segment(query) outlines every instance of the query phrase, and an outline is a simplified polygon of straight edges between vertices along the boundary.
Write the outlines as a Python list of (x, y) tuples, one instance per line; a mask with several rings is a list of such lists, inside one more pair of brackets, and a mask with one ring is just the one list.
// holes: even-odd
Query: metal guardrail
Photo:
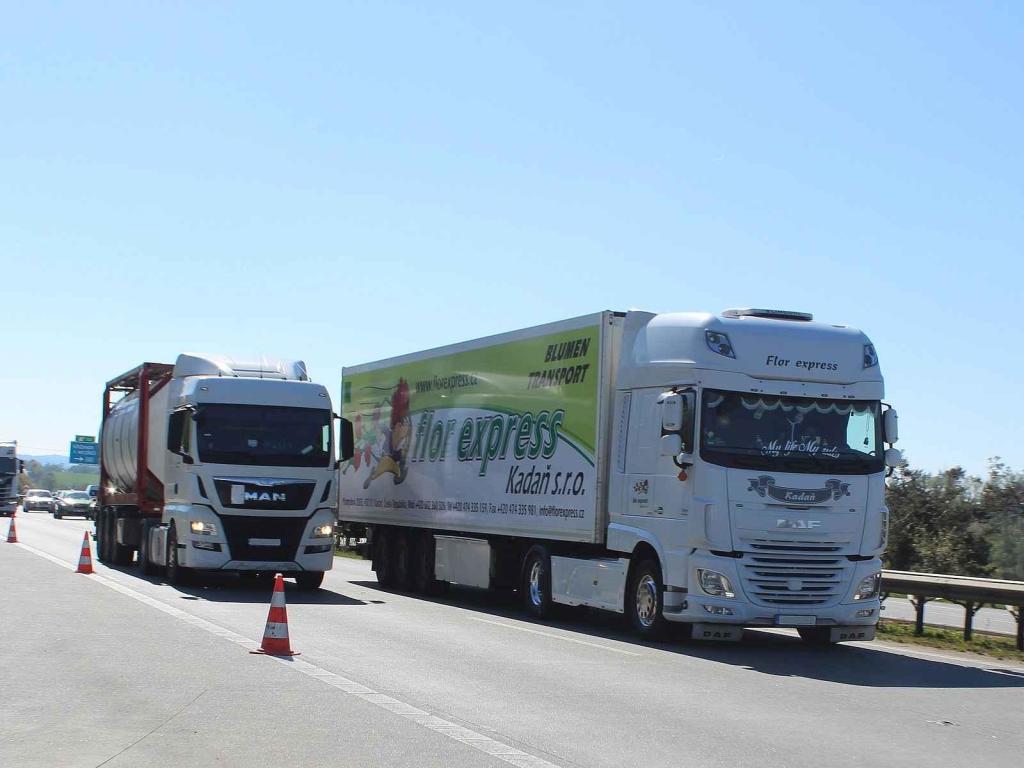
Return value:
[(1024, 650), (1024, 581), (1013, 581), (985, 578), (911, 572), (883, 570), (881, 591), (884, 596), (893, 593), (906, 593), (916, 610), (915, 634), (923, 634), (925, 605), (936, 598), (942, 598), (962, 606), (965, 610), (963, 634), (965, 641), (972, 638), (974, 614), (986, 604), (1004, 604), (1017, 623), (1016, 644), (1017, 650)]

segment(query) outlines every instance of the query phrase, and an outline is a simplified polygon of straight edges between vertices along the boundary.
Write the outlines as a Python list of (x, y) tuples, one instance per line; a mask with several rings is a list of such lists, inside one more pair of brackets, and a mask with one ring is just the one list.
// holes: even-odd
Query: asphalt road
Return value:
[(855, 761), (878, 765), (1019, 765), (1024, 751), (1024, 668), (990, 660), (870, 642), (815, 650), (784, 631), (751, 631), (741, 644), (709, 645), (674, 640), (664, 644), (637, 643), (609, 614), (575, 610), (555, 623), (525, 621), (509, 596), (458, 590), (437, 601), (379, 590), (367, 563), (340, 558), (318, 594), (288, 593), (292, 647), (303, 655), (285, 662), (247, 653), (260, 643), (270, 592), (224, 578), (197, 588), (181, 589), (99, 565), (95, 577), (71, 572), (87, 522), (32, 513), (17, 517), (21, 547), (0, 543), (0, 765), (7, 767), (196, 765), (243, 766), (395, 765), (442, 766), (808, 766)]

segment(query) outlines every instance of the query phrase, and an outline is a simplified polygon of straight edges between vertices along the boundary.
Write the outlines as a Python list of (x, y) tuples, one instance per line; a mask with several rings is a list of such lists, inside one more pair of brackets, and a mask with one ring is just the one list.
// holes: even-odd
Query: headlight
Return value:
[(334, 529), (332, 524), (318, 525), (314, 528), (312, 536), (315, 538), (327, 538), (333, 536)]
[(192, 533), (203, 535), (216, 535), (217, 531), (216, 526), (212, 523), (199, 520), (190, 520), (190, 526)]
[(715, 571), (702, 569), (698, 569), (698, 580), (701, 588), (706, 594), (717, 597), (730, 598), (735, 598), (735, 593), (729, 579), (724, 575)]
[(862, 579), (854, 596), (854, 601), (868, 600), (878, 597), (880, 590), (881, 573), (876, 573)]
[(706, 330), (705, 335), (706, 344), (710, 350), (720, 355), (732, 358), (736, 358), (730, 339), (726, 333)]

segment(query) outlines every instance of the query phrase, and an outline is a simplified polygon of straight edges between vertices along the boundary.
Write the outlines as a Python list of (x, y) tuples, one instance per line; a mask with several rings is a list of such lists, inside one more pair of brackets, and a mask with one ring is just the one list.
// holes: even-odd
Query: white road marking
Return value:
[(596, 643), (590, 642), (516, 625), (475, 617), (469, 617), (474, 621), (502, 627), (523, 632), (539, 635), (555, 639), (578, 644), (603, 650), (630, 656), (639, 656), (643, 654)]
[[(310, 663), (290, 657), (263, 656), (258, 658), (270, 659), (355, 697), (409, 720), (419, 725), (519, 768), (559, 768), (555, 764), (485, 735), (451, 722)], [(193, 626), (250, 650), (258, 648), (259, 642), (202, 619), (135, 590), (103, 575), (94, 572), (88, 577), (93, 581)], [(18, 546), (71, 571), (75, 570), (76, 565), (19, 541)]]

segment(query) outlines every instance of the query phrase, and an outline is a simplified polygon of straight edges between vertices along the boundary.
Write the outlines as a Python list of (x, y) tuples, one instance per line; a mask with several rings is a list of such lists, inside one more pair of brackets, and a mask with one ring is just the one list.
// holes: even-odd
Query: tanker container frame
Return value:
[(623, 614), (641, 637), (658, 636), (675, 623), (696, 639), (739, 640), (744, 627), (790, 627), (812, 644), (873, 639), (879, 612), (880, 556), (886, 544), (889, 514), (884, 504), (884, 473), (901, 460), (896, 442), (896, 410), (883, 410), (883, 383), (874, 346), (860, 330), (816, 322), (806, 313), (749, 309), (710, 313), (603, 312), (342, 369), (341, 413), (355, 426), (354, 457), (341, 465), (338, 487), (339, 520), (344, 529), (367, 531), (367, 555), (382, 586), (432, 595), (450, 585), (517, 589), (529, 614), (544, 618), (556, 604), (594, 607)]

